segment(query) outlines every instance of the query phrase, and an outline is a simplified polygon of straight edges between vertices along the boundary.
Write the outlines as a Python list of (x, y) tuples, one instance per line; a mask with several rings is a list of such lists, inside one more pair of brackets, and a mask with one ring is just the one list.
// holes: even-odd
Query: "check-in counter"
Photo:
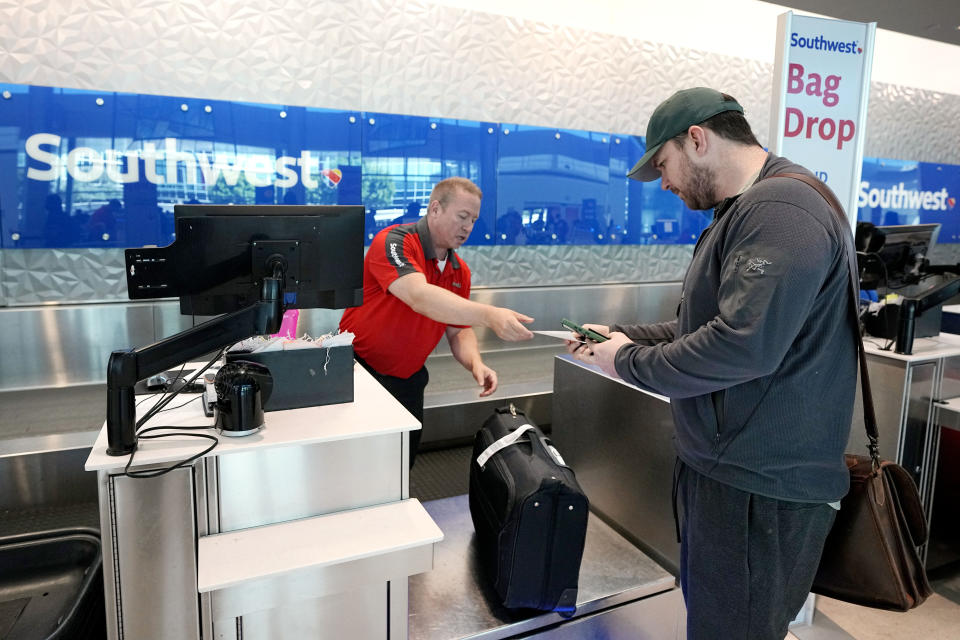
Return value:
[[(604, 374), (598, 369), (563, 355), (555, 358), (552, 438), (574, 469), (591, 502), (591, 508), (652, 557), (675, 573), (680, 560), (671, 503), (672, 475), (676, 456), (673, 444), (673, 422), (667, 398), (649, 393)], [(884, 348), (884, 340), (867, 337), (864, 342), (880, 436), (880, 456), (903, 465), (915, 477), (929, 525), (936, 486), (941, 427), (960, 428), (960, 335), (941, 333), (938, 337), (915, 339), (912, 355), (903, 355)], [(847, 451), (864, 455), (867, 449), (859, 390)]]
[[(408, 433), (421, 425), (360, 366), (353, 364), (355, 402), (265, 413), (265, 427), (254, 434), (236, 438), (221, 437), (218, 446), (198, 461), (153, 478), (133, 478), (124, 474), (129, 458), (106, 455), (106, 429), (102, 429), (86, 462), (87, 471), (97, 471), (109, 639), (195, 639), (407, 638), (408, 576), (432, 569), (435, 545), (444, 536), (419, 502), (409, 498)], [(140, 442), (129, 470), (164, 469), (199, 452), (208, 441), (179, 436)], [(153, 418), (147, 425), (210, 426), (198, 399)]]
[[(928, 522), (933, 504), (941, 425), (954, 423), (956, 400), (960, 395), (960, 336), (942, 332), (936, 337), (915, 339), (911, 355), (899, 354), (888, 348), (883, 339), (865, 337), (864, 344), (878, 424), (881, 457), (896, 461), (911, 473), (918, 487)], [(855, 411), (848, 451), (865, 455), (866, 447), (862, 410), (859, 403)]]
[(552, 439), (576, 473), (579, 482), (590, 499), (591, 509), (673, 574), (678, 574), (679, 558), (671, 500), (673, 472), (676, 458), (673, 421), (668, 398), (641, 390), (618, 379), (609, 377), (597, 367), (585, 364), (565, 354), (555, 358)]
[[(940, 458), (943, 429), (960, 429), (960, 334), (941, 333), (935, 337), (915, 339), (910, 355), (895, 353), (884, 340), (867, 336), (864, 341), (880, 436), (880, 456), (894, 460), (910, 472), (917, 484), (931, 536), (944, 534), (934, 514), (935, 509), (940, 512), (940, 518), (953, 510), (950, 504), (941, 501), (940, 494), (948, 498), (957, 493), (956, 475), (949, 472), (954, 462)], [(929, 570), (956, 559), (958, 551), (955, 542), (945, 545), (924, 545), (922, 553)], [(862, 409), (856, 408), (848, 451), (865, 455), (866, 440), (862, 419)], [(944, 307), (944, 318), (959, 309)], [(944, 464), (947, 474), (938, 468)], [(950, 531), (946, 537), (956, 539)]]

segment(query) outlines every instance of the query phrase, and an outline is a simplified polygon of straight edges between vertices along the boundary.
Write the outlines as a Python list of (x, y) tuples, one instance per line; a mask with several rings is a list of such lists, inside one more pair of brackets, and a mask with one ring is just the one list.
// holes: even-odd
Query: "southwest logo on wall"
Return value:
[(879, 225), (892, 225), (934, 223), (942, 224), (938, 239), (939, 243), (960, 242), (960, 211), (957, 207), (957, 196), (960, 192), (960, 166), (870, 158), (864, 158), (857, 204), (859, 219)]
[(314, 151), (304, 150), (296, 157), (282, 155), (278, 157), (262, 154), (190, 152), (180, 149), (180, 141), (170, 137), (165, 138), (160, 149), (154, 142), (142, 142), (142, 148), (123, 151), (111, 148), (101, 150), (79, 145), (62, 154), (64, 141), (61, 135), (37, 132), (26, 139), (24, 150), (28, 159), (33, 161), (27, 169), (26, 178), (31, 180), (52, 182), (66, 177), (79, 182), (97, 182), (103, 177), (118, 184), (134, 183), (144, 180), (153, 184), (175, 184), (182, 180), (187, 184), (215, 185), (222, 179), (228, 186), (236, 186), (242, 177), (253, 187), (293, 188), (300, 183), (309, 188), (318, 187), (315, 172), (335, 188), (342, 179), (342, 170), (323, 168)]

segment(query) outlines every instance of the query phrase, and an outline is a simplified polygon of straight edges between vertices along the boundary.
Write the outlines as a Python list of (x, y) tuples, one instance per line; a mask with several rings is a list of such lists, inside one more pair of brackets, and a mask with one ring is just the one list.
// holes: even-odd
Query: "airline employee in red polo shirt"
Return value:
[[(488, 396), (497, 389), (497, 373), (483, 363), (472, 326), (484, 326), (493, 330), (502, 340), (515, 341), (530, 339), (534, 336), (524, 325), (534, 319), (509, 309), (469, 301), (471, 283), (469, 266), (455, 252), (467, 239), (479, 214), (482, 192), (473, 182), (456, 176), (439, 182), (432, 191), (426, 215), (414, 223), (393, 225), (379, 232), (372, 241), (364, 262), (363, 306), (346, 309), (339, 328), (356, 334), (353, 345), (356, 358), (396, 399), (422, 423), (424, 390), (429, 378), (424, 361), (445, 333), (454, 357), (467, 369), (482, 388), (479, 396)], [(421, 436), (419, 430), (410, 432), (410, 464), (411, 468)]]

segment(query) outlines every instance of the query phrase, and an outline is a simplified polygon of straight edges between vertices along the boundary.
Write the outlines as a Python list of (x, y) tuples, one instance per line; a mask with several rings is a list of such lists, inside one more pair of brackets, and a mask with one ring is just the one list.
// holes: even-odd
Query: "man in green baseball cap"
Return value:
[(734, 98), (713, 89), (697, 87), (679, 91), (659, 105), (651, 117), (647, 129), (647, 150), (628, 174), (630, 178), (646, 182), (662, 178), (662, 188), (677, 194), (691, 210), (712, 209), (722, 198), (737, 194), (755, 181), (768, 155), (757, 141), (743, 114), (743, 108)]
[(652, 181), (660, 177), (658, 172), (651, 166), (651, 160), (664, 143), (676, 136), (686, 133), (690, 126), (697, 125), (722, 112), (731, 111), (743, 113), (743, 108), (735, 99), (712, 89), (700, 87), (679, 91), (659, 105), (650, 118), (646, 135), (646, 152), (627, 175), (631, 178), (646, 182)]
[(601, 343), (567, 343), (572, 355), (640, 388), (669, 397), (676, 433), (675, 503), (680, 544), (680, 579), (687, 608), (687, 640), (726, 638), (781, 640), (809, 593), (838, 504), (850, 485), (844, 458), (851, 423), (857, 376), (856, 328), (844, 311), (853, 303), (849, 264), (856, 264), (851, 229), (843, 213), (828, 205), (829, 190), (803, 167), (765, 151), (757, 141), (737, 100), (716, 90), (700, 87), (679, 91), (658, 106), (648, 122), (645, 154), (627, 175), (641, 181), (661, 180), (661, 187), (678, 195), (690, 209), (714, 209), (712, 224), (701, 234), (686, 272), (676, 321), (654, 324), (584, 325), (610, 337)]

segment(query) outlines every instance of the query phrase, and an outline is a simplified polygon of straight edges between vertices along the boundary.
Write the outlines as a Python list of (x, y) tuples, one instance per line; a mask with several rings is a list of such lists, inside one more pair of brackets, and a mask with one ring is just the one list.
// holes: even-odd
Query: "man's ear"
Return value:
[(697, 125), (693, 125), (688, 130), (688, 134), (693, 144), (693, 149), (698, 156), (702, 156), (705, 155), (709, 146), (709, 141), (707, 133), (705, 129)]

